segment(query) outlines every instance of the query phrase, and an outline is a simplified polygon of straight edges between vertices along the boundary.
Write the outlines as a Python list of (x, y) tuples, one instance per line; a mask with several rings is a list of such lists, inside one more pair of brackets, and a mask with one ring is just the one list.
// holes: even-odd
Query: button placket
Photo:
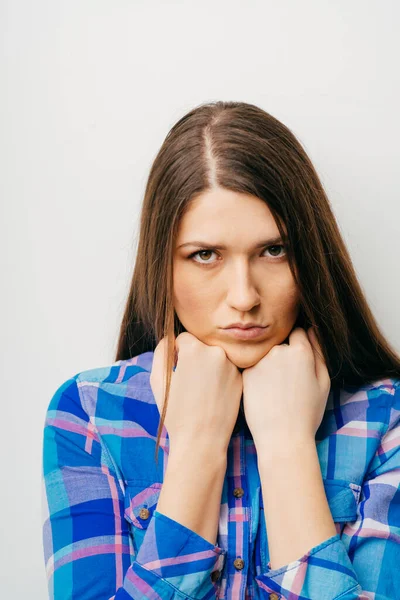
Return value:
[[(228, 484), (230, 488), (229, 513), (229, 527), (232, 532), (237, 526), (238, 521), (242, 521), (243, 525), (242, 531), (245, 539), (248, 539), (248, 529), (250, 525), (248, 521), (249, 510), (247, 504), (244, 500), (247, 496), (246, 463), (245, 440), (242, 427), (240, 427), (239, 435), (232, 438), (229, 448), (229, 455)], [(233, 543), (228, 539), (229, 546), (228, 553), (232, 566), (237, 573), (241, 573), (242, 577), (246, 578), (248, 567), (246, 549), (243, 545), (243, 540), (241, 540), (240, 547)], [(234, 573), (230, 570), (230, 577), (234, 577)]]

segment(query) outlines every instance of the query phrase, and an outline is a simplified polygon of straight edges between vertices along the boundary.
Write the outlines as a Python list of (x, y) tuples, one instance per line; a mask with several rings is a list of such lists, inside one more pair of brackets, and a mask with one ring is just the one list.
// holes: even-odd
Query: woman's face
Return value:
[[(279, 232), (272, 214), (266, 204), (256, 197), (219, 188), (199, 195), (182, 218), (174, 250), (173, 267), (173, 282), (174, 308), (179, 319), (187, 331), (209, 346), (221, 346), (230, 360), (239, 368), (247, 368), (257, 363), (275, 345), (282, 343), (292, 330), (299, 312), (299, 294), (289, 267), (285, 248), (279, 241), (267, 243), (270, 239), (279, 238)], [(266, 327), (258, 338), (244, 340), (233, 337), (223, 330), (233, 322), (247, 323), (251, 321)]]

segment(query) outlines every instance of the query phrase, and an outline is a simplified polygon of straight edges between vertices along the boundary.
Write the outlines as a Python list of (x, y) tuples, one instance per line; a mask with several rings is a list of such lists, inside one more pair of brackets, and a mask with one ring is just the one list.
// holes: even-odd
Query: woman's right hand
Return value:
[[(243, 389), (242, 376), (237, 367), (229, 359), (221, 346), (209, 346), (187, 331), (176, 336), (175, 345), (177, 356), (176, 370), (171, 373), (171, 384), (164, 424), (170, 438), (170, 448), (184, 448), (193, 446), (194, 439), (200, 445), (211, 445), (226, 452), (238, 414)], [(163, 403), (166, 381), (164, 376), (165, 368), (165, 356), (167, 337), (164, 337), (155, 348), (150, 379), (151, 386), (160, 414), (162, 413)]]

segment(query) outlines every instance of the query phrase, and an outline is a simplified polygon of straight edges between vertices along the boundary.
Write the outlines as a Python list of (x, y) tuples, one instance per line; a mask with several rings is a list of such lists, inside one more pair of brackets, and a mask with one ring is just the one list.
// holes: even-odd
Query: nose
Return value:
[(249, 311), (260, 302), (260, 296), (251, 270), (247, 263), (240, 263), (228, 274), (227, 291), (227, 303), (233, 308), (239, 311)]

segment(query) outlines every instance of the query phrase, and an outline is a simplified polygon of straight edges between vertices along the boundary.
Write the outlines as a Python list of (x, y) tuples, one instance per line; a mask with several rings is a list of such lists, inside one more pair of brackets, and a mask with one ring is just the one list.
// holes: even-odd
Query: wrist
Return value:
[(200, 441), (196, 442), (191, 441), (190, 443), (179, 442), (175, 445), (170, 445), (168, 460), (168, 464), (179, 468), (183, 468), (191, 470), (206, 468), (217, 472), (221, 470), (225, 472), (227, 465), (227, 451), (211, 443), (204, 443)]
[(280, 464), (285, 461), (293, 461), (294, 457), (296, 460), (301, 456), (316, 452), (316, 447), (315, 438), (306, 435), (297, 437), (289, 434), (280, 435), (282, 436), (270, 438), (261, 442), (255, 442), (258, 463), (262, 463), (266, 467), (273, 467)]

